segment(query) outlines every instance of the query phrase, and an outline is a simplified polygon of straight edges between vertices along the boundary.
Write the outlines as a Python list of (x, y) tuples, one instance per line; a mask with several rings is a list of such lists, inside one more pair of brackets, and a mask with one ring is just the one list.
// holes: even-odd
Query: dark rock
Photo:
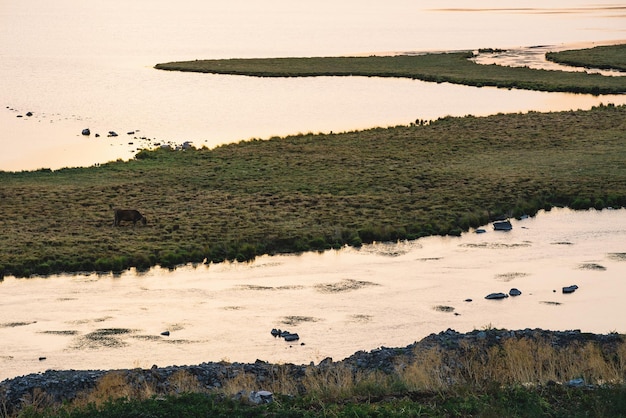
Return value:
[(281, 335), (281, 331), (282, 330), (278, 329), (275, 328), (271, 330), (271, 335), (275, 337), (277, 337)]
[(170, 332), (169, 331), (165, 331), (160, 334), (163, 336), (169, 336), (170, 334)]
[(290, 334), (292, 333), (283, 336), (283, 338), (288, 342), (295, 341), (299, 340), (299, 335), (296, 333)]
[(468, 298), (463, 301), (467, 302), (471, 302), (474, 301), (470, 298)]
[(508, 295), (504, 293), (500, 292), (496, 292), (498, 293), (492, 293), (486, 296), (485, 295), (485, 299), (496, 300), (501, 299), (508, 298)]
[(43, 361), (46, 360), (46, 357), (42, 356), (43, 357), (39, 357), (39, 361)]
[(512, 296), (518, 296), (522, 294), (522, 292), (516, 288), (512, 288), (511, 290), (510, 288), (509, 295)]
[(480, 229), (476, 229), (475, 232), (475, 233), (479, 234), (484, 233), (486, 233), (486, 230), (481, 228)]
[(86, 128), (82, 130), (81, 134), (85, 136), (89, 136), (91, 133), (89, 128)]
[(250, 402), (257, 405), (262, 404), (267, 404), (272, 402), (273, 400), (273, 396), (272, 392), (266, 391), (252, 391), (249, 396), (249, 398), (248, 398)]
[(96, 132), (95, 137), (100, 137), (100, 135), (101, 134), (97, 133)]
[(494, 222), (493, 225), (494, 230), (504, 231), (508, 231), (512, 229), (512, 224), (510, 223), (511, 222), (507, 220), (505, 221)]
[(566, 385), (570, 387), (581, 387), (585, 386), (585, 382), (583, 378), (575, 378), (577, 379), (572, 379), (567, 382)]
[(114, 131), (109, 131), (108, 134), (109, 137), (116, 137), (119, 135)]
[(570, 285), (572, 286), (567, 286), (562, 288), (562, 293), (565, 294), (569, 294), (575, 292), (578, 288), (578, 286), (576, 285)]
[(29, 117), (33, 116), (33, 113), (29, 111), (29, 112), (26, 113), (26, 116)]

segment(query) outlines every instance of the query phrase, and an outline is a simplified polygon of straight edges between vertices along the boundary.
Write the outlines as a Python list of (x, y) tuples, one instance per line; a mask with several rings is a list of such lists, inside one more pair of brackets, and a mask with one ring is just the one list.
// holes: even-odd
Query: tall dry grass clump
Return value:
[(617, 384), (626, 382), (626, 342), (622, 342), (609, 352), (603, 349), (598, 343), (589, 341), (584, 343), (574, 342), (563, 347), (557, 346), (546, 340), (527, 338), (511, 338), (505, 340), (500, 344), (489, 346), (485, 343), (461, 341), (458, 348), (453, 351), (437, 348), (415, 353), (415, 361), (397, 372), (400, 380), (413, 390), (438, 390), (457, 385), (468, 385), (474, 387), (486, 387), (495, 382), (503, 385), (528, 384), (545, 384), (549, 382), (567, 382), (573, 379), (582, 378), (587, 384)]
[(437, 348), (429, 348), (431, 349), (415, 351), (413, 359), (409, 362), (403, 362), (395, 367), (395, 372), (399, 381), (410, 391), (420, 391), (424, 390), (433, 391), (440, 391), (450, 386), (451, 382), (450, 368), (444, 361), (444, 357), (441, 349)]
[(330, 401), (337, 401), (357, 396), (365, 396), (378, 395), (391, 392), (393, 387), (394, 377), (377, 370), (355, 370), (350, 366), (344, 363), (339, 363), (321, 367), (307, 367), (305, 376), (302, 381), (303, 390), (309, 397)]
[(79, 393), (73, 403), (78, 406), (83, 406), (93, 404), (99, 407), (108, 401), (120, 399), (148, 399), (156, 393), (155, 387), (144, 380), (132, 382), (127, 373), (120, 371), (115, 371), (104, 374), (98, 381), (95, 388), (92, 390)]

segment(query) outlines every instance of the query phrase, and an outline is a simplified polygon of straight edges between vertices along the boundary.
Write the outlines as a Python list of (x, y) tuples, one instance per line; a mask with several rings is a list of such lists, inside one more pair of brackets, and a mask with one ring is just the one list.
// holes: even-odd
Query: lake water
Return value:
[[(163, 72), (151, 68), (158, 62), (203, 58), (354, 55), (492, 48), (536, 50), (530, 46), (547, 45), (551, 49), (609, 43), (625, 39), (626, 6), (615, 2), (528, 1), (523, 8), (504, 8), (501, 1), (422, 1), (277, 1), (255, 2), (239, 0), (225, 2), (144, 0), (126, 1), (35, 0), (28, 2), (0, 1), (0, 171), (85, 166), (133, 156), (137, 148), (188, 141), (211, 147), (239, 140), (309, 132), (340, 131), (401, 124), (448, 115), (584, 109), (600, 103), (625, 103), (625, 98), (475, 88), (407, 80), (352, 77), (339, 78), (273, 79)], [(619, 296), (625, 293), (625, 210), (578, 212), (557, 210), (515, 223), (511, 233), (466, 234), (460, 238), (429, 238), (409, 243), (387, 244), (296, 256), (262, 257), (250, 264), (223, 264), (166, 271), (155, 269), (141, 276), (129, 271), (120, 277), (85, 275), (18, 280), (8, 276), (0, 285), (0, 379), (51, 368), (108, 368), (195, 363), (218, 360), (316, 362), (327, 356), (339, 359), (363, 349), (406, 344), (449, 327), (462, 331), (483, 327), (579, 329), (596, 332), (626, 331), (625, 312)], [(274, 326), (300, 333), (300, 342), (291, 345), (269, 335)], [(518, 287), (524, 295), (500, 301), (485, 301), (484, 294)], [(577, 283), (581, 288), (572, 295), (561, 295), (560, 287)], [(80, 135), (82, 128), (91, 128), (91, 138)], [(118, 137), (107, 137), (108, 130), (120, 133)]]
[[(484, 115), (507, 112), (585, 109), (600, 103), (626, 103), (626, 96), (605, 97), (468, 87), (408, 80), (353, 77), (337, 78), (269, 79), (156, 71), (152, 67), (159, 62), (205, 58), (359, 55), (422, 51), (443, 51), (489, 47), (515, 49), (545, 44), (556, 50), (572, 43), (601, 44), (625, 38), (626, 12), (624, 5), (593, 1), (529, 1), (521, 8), (506, 8), (498, 1), (478, 1), (468, 7), (466, 1), (425, 1), (393, 0), (382, 3), (371, 1), (303, 1), (271, 0), (260, 3), (240, 0), (226, 2), (145, 0), (129, 3), (125, 1), (35, 0), (28, 2), (4, 0), (0, 6), (0, 171), (88, 165), (132, 157), (138, 149), (165, 143), (192, 141), (197, 146), (213, 146), (238, 140), (314, 132), (336, 132), (380, 126), (405, 125), (417, 119), (435, 119), (442, 116)], [(92, 131), (91, 138), (79, 135), (85, 127)], [(109, 130), (120, 136), (107, 138)], [(18, 118), (30, 111), (34, 116)]]

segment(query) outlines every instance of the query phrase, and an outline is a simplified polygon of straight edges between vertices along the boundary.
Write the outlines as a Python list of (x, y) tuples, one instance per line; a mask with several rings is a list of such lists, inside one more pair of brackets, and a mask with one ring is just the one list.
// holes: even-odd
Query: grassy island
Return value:
[(546, 58), (551, 61), (572, 66), (613, 70), (626, 71), (626, 44), (620, 44), (620, 45), (600, 46), (592, 48), (576, 50), (571, 50), (556, 52), (550, 52), (546, 54)]
[[(626, 206), (626, 106), (605, 105), (585, 111), (494, 115), (487, 117), (448, 117), (401, 126), (332, 134), (304, 134), (266, 140), (251, 140), (210, 149), (141, 151), (131, 162), (113, 162), (94, 167), (24, 172), (0, 172), (0, 212), (5, 214), (0, 222), (0, 273), (21, 277), (83, 271), (122, 271), (132, 266), (143, 270), (155, 265), (173, 267), (186, 262), (252, 260), (256, 255), (328, 249), (377, 241), (413, 239), (429, 235), (455, 235), (501, 216), (533, 215), (539, 209), (565, 205), (577, 209)], [(113, 207), (138, 208), (148, 219), (147, 225), (127, 223), (113, 228)]]
[[(155, 68), (165, 70), (270, 77), (350, 76), (387, 77), (410, 78), (439, 83), (446, 82), (480, 87), (487, 86), (556, 92), (566, 92), (596, 94), (621, 94), (626, 92), (626, 77), (611, 77), (581, 72), (569, 72), (494, 65), (480, 65), (470, 60), (473, 56), (473, 52), (455, 52), (434, 54), (383, 56), (351, 57), (268, 58), (262, 59), (226, 59), (173, 62), (157, 64)], [(613, 68), (626, 67), (626, 58), (623, 45), (609, 47), (593, 54), (593, 59), (585, 65), (590, 66), (608, 61)], [(578, 62), (584, 62), (588, 55), (579, 56)], [(556, 55), (551, 58), (556, 61)]]

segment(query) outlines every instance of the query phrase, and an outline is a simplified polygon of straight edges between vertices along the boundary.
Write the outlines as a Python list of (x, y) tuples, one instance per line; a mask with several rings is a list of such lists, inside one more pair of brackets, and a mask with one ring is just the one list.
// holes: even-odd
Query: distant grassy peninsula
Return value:
[(626, 71), (626, 44), (620, 44), (621, 45), (600, 46), (584, 49), (560, 51), (561, 52), (550, 52), (546, 54), (546, 58), (551, 61), (572, 66), (613, 70)]
[[(581, 72), (569, 72), (494, 65), (480, 65), (470, 60), (473, 56), (472, 51), (461, 52), (413, 55), (354, 57), (326, 57), (199, 60), (156, 64), (155, 68), (163, 70), (197, 72), (265, 77), (355, 76), (412, 78), (437, 83), (446, 82), (480, 87), (487, 86), (556, 92), (567, 92), (593, 94), (619, 94), (626, 93), (626, 77), (611, 77)], [(590, 55), (577, 55), (578, 61), (592, 67), (597, 62), (611, 62), (611, 68), (626, 67), (626, 58), (622, 44), (594, 51), (592, 60)], [(562, 56), (557, 54), (552, 59)]]
[[(584, 111), (495, 115), (487, 117), (449, 117), (403, 126), (333, 134), (305, 134), (266, 140), (253, 140), (207, 149), (141, 151), (133, 161), (108, 163), (97, 167), (25, 172), (0, 172), (0, 273), (22, 277), (38, 274), (87, 271), (121, 271), (130, 267), (145, 269), (155, 265), (173, 267), (186, 262), (252, 260), (256, 255), (335, 248), (377, 241), (411, 239), (434, 234), (457, 235), (471, 227), (478, 227), (501, 215), (516, 216), (555, 206), (567, 206), (578, 209), (626, 206), (626, 107), (607, 105)], [(138, 209), (148, 218), (147, 225), (113, 227), (113, 207)]]

